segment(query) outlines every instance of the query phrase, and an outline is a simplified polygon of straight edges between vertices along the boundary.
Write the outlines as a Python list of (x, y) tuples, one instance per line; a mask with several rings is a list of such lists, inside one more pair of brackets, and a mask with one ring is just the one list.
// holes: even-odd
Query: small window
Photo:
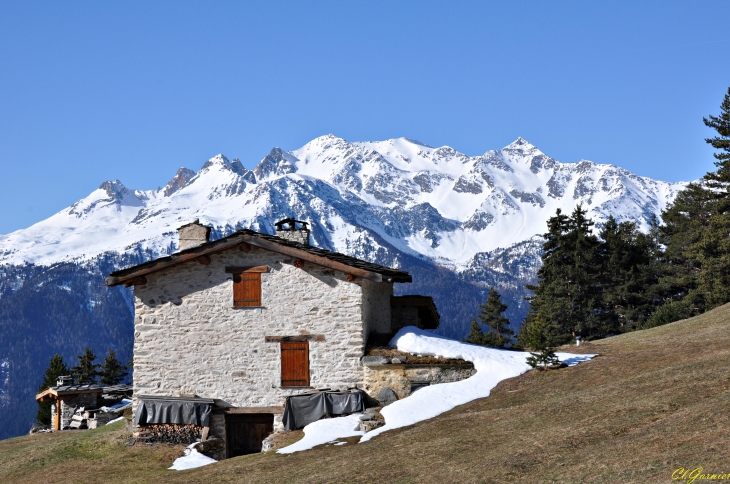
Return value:
[(234, 299), (234, 307), (256, 307), (261, 306), (261, 273), (255, 272), (244, 272), (233, 275)]
[(303, 342), (281, 342), (281, 387), (294, 387), (309, 386), (309, 360), (308, 341)]
[(268, 266), (254, 266), (252, 267), (226, 267), (224, 272), (233, 274), (233, 303), (234, 307), (259, 307), (262, 305), (261, 298), (261, 273), (265, 273), (269, 272)]

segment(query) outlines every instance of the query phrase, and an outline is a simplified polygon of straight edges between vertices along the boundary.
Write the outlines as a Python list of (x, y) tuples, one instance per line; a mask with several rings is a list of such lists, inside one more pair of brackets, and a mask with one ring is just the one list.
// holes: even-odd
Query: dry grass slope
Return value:
[(673, 469), (701, 467), (710, 472), (730, 472), (727, 438), (730, 421), (730, 304), (698, 317), (657, 328), (587, 344), (580, 351), (601, 354), (596, 359), (578, 366), (545, 373), (533, 372), (501, 383), (489, 398), (469, 403), (437, 418), (385, 434), (368, 443), (322, 447), (288, 456), (269, 454), (235, 458), (211, 466), (183, 472), (165, 471), (182, 447), (166, 446), (125, 446), (126, 437), (118, 424), (97, 431), (21, 437), (0, 442), (0, 482), (36, 482), (52, 480), (67, 482), (383, 482), (407, 483), (414, 482), (670, 482)]

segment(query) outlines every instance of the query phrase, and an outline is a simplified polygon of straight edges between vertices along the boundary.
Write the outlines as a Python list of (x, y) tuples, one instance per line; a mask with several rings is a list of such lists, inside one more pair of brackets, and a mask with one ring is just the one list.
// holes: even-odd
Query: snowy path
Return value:
[[(391, 345), (403, 351), (415, 354), (468, 360), (473, 363), (477, 372), (470, 378), (457, 382), (427, 386), (407, 397), (395, 402), (381, 410), (387, 424), (364, 435), (348, 425), (357, 423), (357, 417), (352, 416), (322, 420), (304, 427), (305, 438), (295, 444), (276, 451), (280, 453), (289, 453), (308, 449), (325, 442), (331, 442), (337, 438), (336, 433), (340, 430), (347, 434), (338, 437), (363, 435), (360, 442), (364, 442), (386, 431), (414, 424), (437, 416), (458, 406), (489, 395), (491, 391), (500, 381), (517, 376), (531, 369), (525, 360), (529, 353), (502, 350), (473, 345), (441, 337), (414, 327), (407, 327), (400, 330), (391, 341)], [(590, 359), (596, 355), (577, 355), (566, 353), (557, 353), (560, 361), (572, 366)]]

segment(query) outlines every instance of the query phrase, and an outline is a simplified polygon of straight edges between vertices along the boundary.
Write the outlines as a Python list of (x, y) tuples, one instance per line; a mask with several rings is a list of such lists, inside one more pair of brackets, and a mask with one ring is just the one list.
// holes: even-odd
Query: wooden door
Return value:
[(281, 342), (281, 384), (283, 387), (294, 386), (309, 386), (309, 365), (308, 342)]
[(232, 457), (261, 452), (262, 444), (263, 440), (273, 432), (273, 414), (226, 414), (226, 444), (228, 457)]

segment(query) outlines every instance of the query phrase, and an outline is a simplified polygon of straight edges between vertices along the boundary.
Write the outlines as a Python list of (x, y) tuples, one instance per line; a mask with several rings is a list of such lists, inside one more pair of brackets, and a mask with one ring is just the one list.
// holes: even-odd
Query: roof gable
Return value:
[(111, 273), (106, 279), (105, 284), (109, 286), (140, 284), (146, 282), (145, 276), (183, 263), (196, 260), (220, 252), (237, 248), (245, 250), (251, 246), (293, 257), (318, 265), (377, 282), (412, 282), (411, 275), (407, 272), (372, 263), (339, 253), (303, 244), (276, 236), (243, 229), (223, 238), (180, 251), (174, 254)]

